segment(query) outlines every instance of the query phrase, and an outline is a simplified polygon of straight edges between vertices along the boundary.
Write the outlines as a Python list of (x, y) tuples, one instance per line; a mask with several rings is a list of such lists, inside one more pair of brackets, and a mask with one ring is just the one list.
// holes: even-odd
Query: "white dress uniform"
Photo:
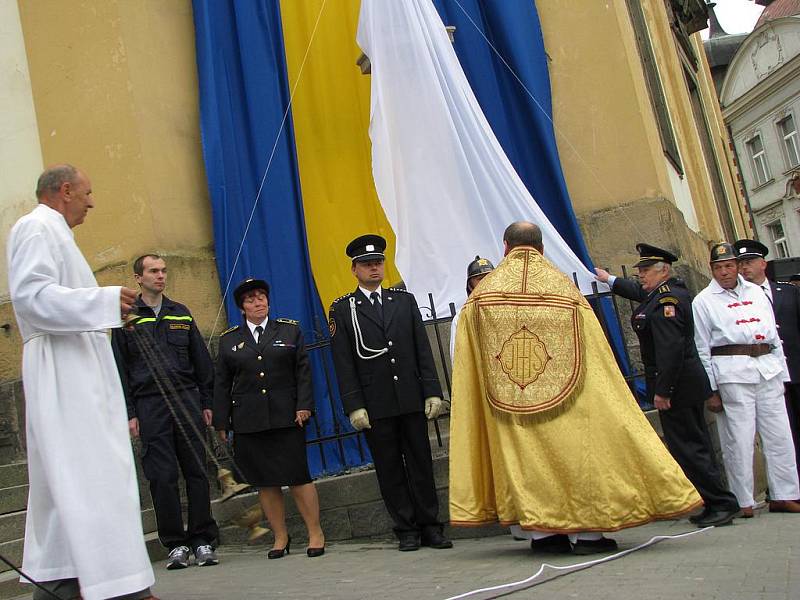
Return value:
[[(722, 400), (724, 411), (716, 416), (724, 461), (730, 485), (741, 507), (753, 507), (753, 460), (755, 432), (760, 433), (767, 464), (767, 471), (771, 500), (796, 500), (800, 497), (793, 442), (784, 400), (784, 382), (790, 379), (770, 302), (760, 287), (746, 281), (740, 275), (736, 289), (726, 290), (714, 280), (698, 294), (693, 303), (696, 345), (713, 390), (718, 391)], [(712, 355), (712, 348), (731, 345), (749, 345), (767, 344), (773, 347), (769, 353), (757, 357), (745, 355)]]

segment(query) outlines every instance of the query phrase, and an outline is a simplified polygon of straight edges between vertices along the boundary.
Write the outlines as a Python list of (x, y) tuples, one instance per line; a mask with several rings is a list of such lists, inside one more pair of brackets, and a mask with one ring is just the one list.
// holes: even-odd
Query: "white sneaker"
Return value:
[(166, 568), (168, 570), (183, 569), (189, 567), (190, 548), (186, 546), (177, 546), (169, 552)]
[(214, 549), (211, 545), (201, 545), (196, 548), (195, 552), (196, 564), (199, 566), (210, 566), (217, 565), (219, 561)]

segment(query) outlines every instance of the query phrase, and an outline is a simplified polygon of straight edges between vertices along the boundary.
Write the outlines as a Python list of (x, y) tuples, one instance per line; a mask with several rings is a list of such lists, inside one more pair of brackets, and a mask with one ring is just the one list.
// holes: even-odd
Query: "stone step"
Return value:
[[(25, 510), (0, 515), (0, 543), (8, 542), (24, 538), (26, 512)], [(0, 569), (4, 568), (0, 562)]]
[[(29, 598), (34, 589), (33, 585), (20, 583), (19, 578), (19, 574), (9, 568), (3, 564), (5, 571), (0, 574), (0, 600), (8, 600), (16, 598)], [(151, 561), (158, 563), (164, 561), (167, 555), (166, 551), (160, 544), (156, 534), (149, 534), (144, 537), (149, 556)], [(18, 566), (21, 561), (21, 540), (17, 540), (14, 544), (8, 545), (4, 544), (0, 544), (0, 553)], [(12, 546), (19, 554), (14, 557), (6, 553)], [(159, 568), (160, 565), (155, 564), (153, 568)]]
[(18, 462), (20, 463), (15, 463), (0, 465), (0, 489), (28, 484), (27, 462)]
[(0, 515), (22, 511), (27, 508), (28, 486), (27, 484), (6, 487), (0, 490)]
[[(17, 566), (21, 565), (23, 549), (23, 539), (18, 539), (0, 543), (0, 554), (12, 563)], [(11, 570), (9, 566), (2, 562), (0, 562), (0, 572), (5, 572)]]
[(0, 574), (0, 599), (5, 600), (19, 598), (30, 598), (34, 588), (32, 585), (19, 583), (19, 574), (10, 570)]

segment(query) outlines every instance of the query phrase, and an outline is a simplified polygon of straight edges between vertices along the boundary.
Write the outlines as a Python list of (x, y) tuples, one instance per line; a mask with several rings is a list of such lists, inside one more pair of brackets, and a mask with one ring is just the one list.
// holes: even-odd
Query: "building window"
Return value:
[(769, 181), (771, 178), (761, 137), (761, 135), (757, 133), (750, 139), (746, 143), (751, 160), (755, 181), (753, 187), (757, 187)]
[(790, 256), (789, 249), (781, 220), (766, 225), (770, 238), (775, 249), (776, 258), (786, 258)]
[(780, 134), (783, 140), (785, 154), (788, 168), (792, 168), (800, 165), (800, 149), (798, 139), (797, 131), (793, 115), (790, 114), (777, 123)]
[(656, 62), (656, 58), (651, 44), (641, 0), (627, 0), (628, 8), (644, 73), (648, 91), (658, 127), (662, 148), (666, 156), (679, 175), (683, 175), (684, 173), (676, 139), (672, 125), (666, 98)]

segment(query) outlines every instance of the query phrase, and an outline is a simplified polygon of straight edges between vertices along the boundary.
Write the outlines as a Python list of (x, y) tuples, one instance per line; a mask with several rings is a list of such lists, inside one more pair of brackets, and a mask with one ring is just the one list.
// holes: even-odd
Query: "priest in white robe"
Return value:
[[(15, 224), (9, 236), (7, 252), (10, 294), (24, 346), (22, 372), (25, 395), (29, 479), (30, 483), (22, 571), (61, 597), (87, 600), (152, 598), (149, 589), (155, 579), (144, 543), (134, 461), (128, 434), (125, 404), (107, 330), (120, 326), (135, 297), (135, 291), (120, 286), (99, 287), (89, 266), (76, 244), (71, 229), (82, 223), (93, 203), (89, 178), (71, 165), (58, 165), (43, 172), (36, 188), (39, 205)], [(53, 597), (37, 588), (33, 599)]]

